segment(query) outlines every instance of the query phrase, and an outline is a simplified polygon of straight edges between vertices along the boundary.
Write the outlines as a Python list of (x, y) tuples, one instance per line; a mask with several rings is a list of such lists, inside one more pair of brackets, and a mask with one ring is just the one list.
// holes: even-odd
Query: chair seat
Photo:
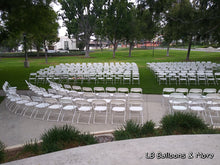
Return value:
[(87, 106), (83, 106), (79, 108), (79, 111), (85, 111), (83, 112), (91, 111), (91, 107)]
[(24, 105), (26, 106), (34, 106), (40, 103), (36, 102), (29, 102)]
[(50, 109), (60, 109), (62, 106), (63, 105), (55, 104), (48, 107)]
[(52, 94), (43, 94), (43, 97), (52, 97), (54, 95)]
[(60, 98), (64, 96), (59, 95), (53, 95), (52, 98), (57, 98), (55, 99)]
[(143, 108), (138, 106), (133, 106), (128, 109), (131, 111), (137, 111), (135, 112), (139, 111), (137, 112), (142, 111), (143, 111)]
[(118, 112), (122, 112), (125, 111), (125, 107), (114, 107), (113, 106), (112, 111)]
[(212, 109), (210, 110), (216, 111), (220, 111), (220, 107), (215, 106), (217, 107), (213, 106), (208, 108)]
[(51, 104), (46, 103), (42, 103), (37, 105), (36, 104), (36, 108), (44, 108), (50, 105)]
[(19, 100), (21, 101), (17, 101), (16, 104), (24, 104), (30, 102), (26, 100)]
[(73, 105), (68, 105), (64, 107), (63, 106), (63, 110), (68, 110), (66, 111), (70, 110), (73, 110), (77, 107)]
[(183, 111), (187, 110), (187, 107), (183, 106), (173, 106), (172, 108), (175, 110), (179, 111)]
[(190, 107), (191, 110), (196, 111), (202, 111), (206, 110), (202, 107), (198, 106), (194, 106)]
[(96, 111), (106, 111), (107, 109), (107, 107), (105, 106), (97, 106), (93, 109)]

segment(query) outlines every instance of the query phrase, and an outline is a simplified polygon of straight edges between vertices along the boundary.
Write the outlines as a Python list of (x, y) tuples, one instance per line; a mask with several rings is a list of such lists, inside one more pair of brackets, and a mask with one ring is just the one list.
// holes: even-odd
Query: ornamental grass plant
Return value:
[(196, 115), (196, 114), (188, 112), (175, 112), (174, 114), (170, 114), (165, 116), (161, 119), (161, 127), (165, 135), (178, 134), (192, 134), (195, 132), (200, 132), (208, 129), (208, 127), (203, 120)]

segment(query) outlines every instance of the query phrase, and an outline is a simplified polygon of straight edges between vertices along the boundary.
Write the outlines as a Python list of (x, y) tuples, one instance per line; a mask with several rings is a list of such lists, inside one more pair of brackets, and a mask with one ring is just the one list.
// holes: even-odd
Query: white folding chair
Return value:
[(140, 123), (143, 124), (143, 100), (129, 100), (128, 105), (129, 115), (129, 119), (132, 119), (132, 117), (136, 117), (137, 116), (137, 112), (138, 114)]
[(220, 125), (220, 99), (213, 99), (212, 104), (208, 107), (209, 111), (209, 115), (211, 120), (211, 124), (214, 126), (218, 126), (219, 123)]
[(188, 106), (190, 111), (197, 114), (197, 116), (200, 116), (198, 117), (202, 116), (205, 122), (206, 120), (206, 115), (207, 117), (206, 108), (206, 103), (205, 99), (201, 99), (203, 98), (199, 99), (193, 99), (190, 101), (189, 102)]
[(93, 100), (92, 103), (94, 113), (93, 117), (93, 121), (94, 125), (96, 122), (96, 118), (98, 118), (95, 116), (104, 116), (105, 118), (104, 123), (107, 124), (107, 115), (108, 113), (107, 104), (105, 100)]
[(178, 112), (179, 111), (183, 112), (187, 112), (188, 110), (188, 100), (185, 98), (177, 98), (173, 99), (173, 100), (171, 104), (171, 113)]
[[(78, 114), (79, 112), (77, 119), (77, 123), (85, 123), (90, 124), (91, 117), (92, 113), (92, 107), (90, 103), (88, 101), (84, 100), (76, 100), (75, 103), (76, 103)], [(88, 122), (80, 122), (80, 115), (81, 117), (82, 115), (83, 114), (88, 114), (89, 118), (88, 116)], [(85, 116), (84, 119), (82, 116), (81, 118), (85, 120)]]
[[(115, 99), (111, 100), (110, 107), (111, 112), (112, 116), (112, 118), (111, 123), (114, 124), (114, 118), (117, 117), (121, 116), (123, 117), (123, 121), (125, 124), (126, 112), (126, 101), (122, 100), (113, 100)], [(119, 116), (116, 116), (117, 115)]]
[(47, 118), (48, 121), (59, 121), (61, 115), (62, 109), (62, 105), (57, 99), (53, 98), (45, 98), (44, 101), (49, 104), (50, 104), (47, 108), (49, 112)]
[[(75, 106), (77, 105), (74, 105), (71, 97), (64, 97), (60, 99), (60, 103), (62, 104), (62, 116), (61, 121), (71, 121), (73, 123), (74, 121), (75, 111), (77, 107)], [(70, 116), (70, 120), (68, 120), (69, 118)]]

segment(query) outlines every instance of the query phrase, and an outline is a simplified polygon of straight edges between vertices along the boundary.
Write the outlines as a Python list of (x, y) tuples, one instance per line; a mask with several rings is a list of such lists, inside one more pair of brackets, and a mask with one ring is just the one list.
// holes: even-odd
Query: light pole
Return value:
[(24, 66), (26, 68), (30, 67), (29, 66), (28, 58), (27, 53), (26, 40), (26, 35), (24, 32), (23, 36), (24, 42), (23, 40), (24, 44), (25, 57)]

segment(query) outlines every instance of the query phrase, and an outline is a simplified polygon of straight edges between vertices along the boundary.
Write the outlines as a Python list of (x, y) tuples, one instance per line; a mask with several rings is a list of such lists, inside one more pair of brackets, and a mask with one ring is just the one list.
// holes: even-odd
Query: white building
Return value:
[(78, 50), (78, 48), (76, 46), (76, 39), (72, 38), (73, 39), (69, 39), (67, 36), (64, 36), (60, 37), (59, 43), (58, 41), (55, 45), (54, 43), (54, 49), (55, 51), (64, 50)]

